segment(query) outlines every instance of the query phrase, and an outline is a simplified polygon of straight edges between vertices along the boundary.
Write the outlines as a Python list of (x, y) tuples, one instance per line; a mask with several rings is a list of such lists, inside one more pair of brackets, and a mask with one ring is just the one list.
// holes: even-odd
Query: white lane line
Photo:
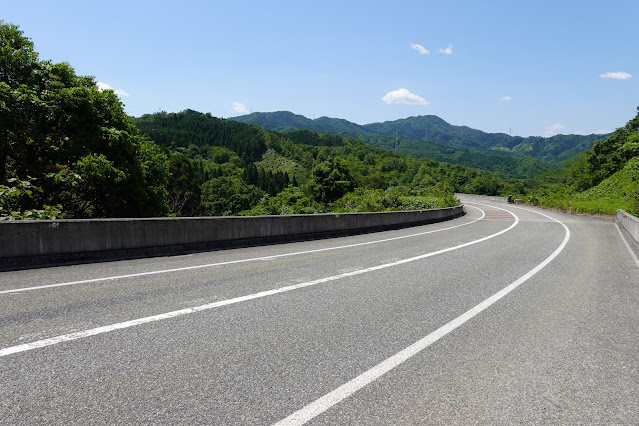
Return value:
[(639, 260), (635, 254), (633, 250), (623, 234), (618, 224), (616, 222), (615, 225), (617, 229), (622, 240), (623, 241), (634, 260), (638, 268), (639, 268)]
[(323, 396), (275, 424), (277, 426), (301, 425), (309, 421), (356, 392), (428, 347), (465, 323), (507, 295), (550, 263), (565, 247), (570, 237), (570, 231), (563, 223), (542, 213), (536, 212), (560, 224), (565, 228), (565, 237), (559, 247), (545, 260), (530, 271), (503, 289), (438, 329), (394, 355), (390, 357), (348, 382)]
[(139, 325), (163, 320), (251, 300), (265, 297), (298, 289), (363, 274), (412, 262), (473, 245), (493, 238), (508, 232), (518, 224), (519, 220), (515, 213), (510, 213), (515, 217), (515, 221), (510, 227), (491, 235), (469, 242), (452, 247), (393, 262), (353, 271), (337, 275), (257, 293), (198, 306), (132, 320), (63, 335), (6, 348), (0, 350), (0, 357), (44, 347), (60, 343), (84, 338), (117, 330), (128, 328)]
[(480, 209), (481, 217), (469, 222), (445, 228), (396, 237), (366, 242), (326, 248), (303, 251), (269, 256), (214, 263), (154, 271), (115, 276), (90, 279), (46, 285), (12, 289), (0, 291), (0, 295), (52, 288), (69, 286), (122, 279), (161, 274), (221, 266), (240, 263), (258, 261), (270, 260), (285, 257), (312, 253), (349, 248), (398, 240), (406, 238), (410, 238), (453, 229), (472, 224), (484, 218), (486, 213)]

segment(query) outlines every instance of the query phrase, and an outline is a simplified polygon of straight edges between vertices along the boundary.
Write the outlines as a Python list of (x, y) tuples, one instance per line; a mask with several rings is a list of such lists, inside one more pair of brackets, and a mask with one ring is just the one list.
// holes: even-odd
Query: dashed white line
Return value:
[(311, 403), (275, 424), (277, 426), (301, 425), (311, 420), (356, 392), (382, 376), (402, 363), (417, 354), (479, 314), (511, 292), (546, 266), (562, 252), (570, 237), (570, 231), (563, 223), (542, 213), (534, 212), (561, 224), (565, 230), (565, 237), (561, 244), (548, 258), (524, 275), (500, 291), (428, 335), (341, 386)]
[(0, 357), (6, 356), (35, 349), (105, 333), (132, 327), (139, 325), (163, 320), (247, 301), (333, 281), (412, 262), (473, 245), (493, 238), (512, 230), (519, 222), (519, 218), (511, 212), (515, 220), (508, 228), (482, 238), (452, 247), (393, 262), (306, 282), (243, 296), (170, 312), (109, 325), (72, 333), (6, 348), (0, 350)]
[(469, 225), (478, 221), (485, 217), (485, 212), (480, 209), (481, 217), (469, 222), (445, 228), (396, 237), (366, 242), (326, 248), (295, 252), (269, 256), (245, 259), (191, 266), (130, 274), (82, 280), (53, 284), (5, 290), (0, 291), (0, 295), (61, 287), (122, 279), (177, 272), (242, 263), (248, 262), (269, 260), (286, 257), (349, 248), (398, 240), (406, 238), (410, 238), (457, 228)]

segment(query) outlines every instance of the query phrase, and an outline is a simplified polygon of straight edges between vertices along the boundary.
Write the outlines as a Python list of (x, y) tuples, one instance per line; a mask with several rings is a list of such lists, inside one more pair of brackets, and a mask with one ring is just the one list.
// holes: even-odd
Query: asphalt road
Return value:
[(566, 215), (476, 198), (467, 198), (467, 216), (443, 223), (351, 237), (175, 256), (0, 273), (0, 424), (275, 424), (472, 424), (639, 424), (639, 263), (614, 223), (610, 220)]

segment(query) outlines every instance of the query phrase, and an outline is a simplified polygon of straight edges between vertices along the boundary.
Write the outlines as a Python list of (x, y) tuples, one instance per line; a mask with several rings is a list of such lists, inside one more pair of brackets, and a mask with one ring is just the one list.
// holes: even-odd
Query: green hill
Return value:
[[(408, 119), (391, 122), (370, 124), (363, 126), (341, 119), (322, 117), (313, 120), (289, 112), (282, 111), (270, 113), (254, 113), (228, 119), (248, 124), (255, 124), (266, 130), (277, 131), (290, 131), (298, 129), (307, 129), (315, 132), (335, 134), (345, 137), (352, 137), (376, 147), (418, 157), (496, 172), (505, 177), (523, 178), (530, 177), (553, 169), (553, 165), (544, 160), (528, 156), (517, 155), (510, 149), (488, 149), (477, 143), (470, 143), (465, 145), (457, 140), (455, 127), (434, 116), (415, 117)], [(432, 136), (423, 141), (424, 128), (429, 128)], [(466, 128), (466, 133), (470, 135), (485, 133)]]
[(614, 214), (617, 209), (623, 209), (633, 214), (639, 214), (639, 107), (638, 114), (623, 127), (618, 129), (606, 139), (598, 141), (575, 161), (570, 168), (565, 171), (566, 179), (566, 184), (558, 185), (547, 184), (545, 188), (538, 190), (531, 198), (540, 204), (551, 207), (557, 207), (576, 212)]
[(324, 133), (337, 134), (343, 136), (353, 136), (357, 134), (369, 133), (365, 128), (361, 126), (346, 120), (326, 117), (322, 117), (315, 119), (311, 119), (286, 111), (279, 111), (266, 113), (257, 112), (241, 116), (229, 118), (229, 120), (236, 121), (247, 124), (253, 124), (257, 125), (265, 130), (276, 131), (290, 131), (304, 129), (320, 133)]
[(530, 156), (550, 163), (559, 167), (563, 161), (571, 158), (575, 153), (583, 152), (591, 147), (596, 140), (604, 139), (607, 135), (556, 135), (548, 138), (540, 137), (526, 137), (512, 136), (502, 133), (488, 133), (465, 126), (453, 126), (435, 115), (413, 117), (381, 123), (374, 123), (363, 126), (367, 131), (389, 136), (397, 135), (417, 141), (429, 141), (440, 145), (467, 148), (480, 148), (510, 153), (521, 156)]
[(455, 126), (434, 115), (410, 117), (405, 119), (361, 125), (341, 119), (322, 117), (312, 120), (303, 116), (284, 111), (268, 113), (256, 113), (230, 118), (232, 120), (257, 125), (266, 130), (287, 131), (298, 129), (306, 129), (321, 133), (329, 133), (349, 137), (353, 137), (373, 146), (419, 157), (493, 171), (509, 177), (529, 177), (561, 167), (563, 162), (592, 147), (595, 141), (605, 138), (607, 135), (557, 135), (549, 138), (539, 137), (514, 137), (501, 133), (488, 133), (465, 126)]
[[(162, 113), (142, 116), (135, 121), (144, 136), (172, 152), (172, 159), (182, 156), (182, 163), (192, 176), (191, 193), (196, 195), (200, 191), (202, 211), (207, 214), (236, 214), (243, 211), (252, 214), (304, 213), (341, 210), (346, 211), (397, 209), (402, 207), (425, 208), (439, 205), (423, 199), (445, 199), (451, 202), (450, 195), (453, 191), (495, 195), (507, 190), (509, 183), (491, 173), (461, 166), (412, 157), (376, 148), (356, 139), (305, 130), (281, 131), (266, 131), (257, 126), (217, 118), (190, 109), (176, 114)], [(239, 199), (239, 203), (226, 203), (222, 201), (228, 197)], [(198, 210), (190, 214), (200, 214)]]
[(634, 157), (626, 163), (623, 168), (604, 180), (598, 185), (587, 190), (577, 196), (576, 200), (590, 200), (595, 199), (604, 200), (614, 203), (614, 209), (622, 209), (635, 214), (639, 214), (639, 157)]

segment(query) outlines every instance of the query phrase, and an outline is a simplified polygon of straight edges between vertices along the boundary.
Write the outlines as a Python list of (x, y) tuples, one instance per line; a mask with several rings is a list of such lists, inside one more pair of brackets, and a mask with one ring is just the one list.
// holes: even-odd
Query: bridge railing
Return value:
[(623, 210), (617, 210), (617, 220), (628, 232), (639, 244), (639, 218), (636, 217), (628, 213)]
[(8, 221), (0, 222), (0, 269), (12, 269), (46, 264), (165, 255), (194, 251), (355, 234), (417, 225), (448, 220), (464, 214), (463, 205), (449, 208), (398, 212), (268, 216), (118, 219)]

